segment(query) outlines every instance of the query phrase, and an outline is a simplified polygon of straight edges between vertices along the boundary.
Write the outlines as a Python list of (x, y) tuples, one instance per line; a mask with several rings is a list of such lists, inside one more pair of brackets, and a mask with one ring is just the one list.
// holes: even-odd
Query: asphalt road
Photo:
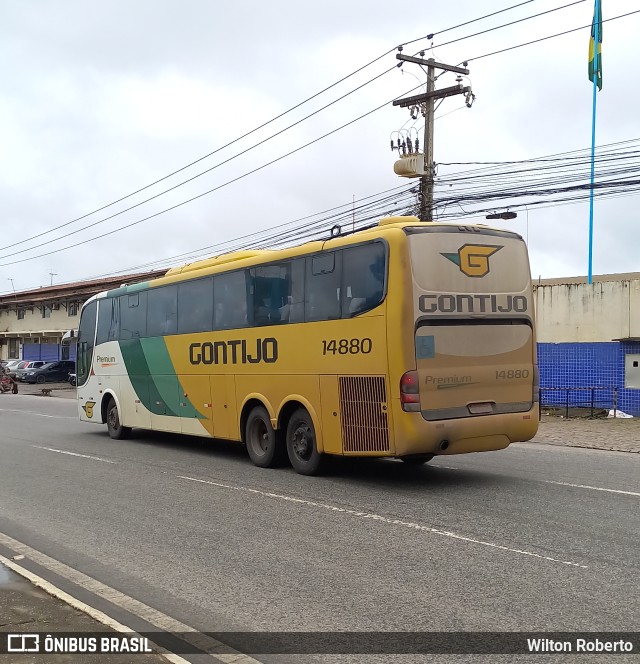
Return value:
[[(129, 441), (111, 441), (103, 427), (78, 422), (75, 401), (14, 394), (0, 398), (0, 532), (202, 631), (290, 630), (515, 631), (632, 631), (640, 629), (640, 455), (521, 443), (501, 452), (439, 458), (419, 469), (396, 461), (334, 462), (323, 478), (300, 477), (290, 469), (264, 470), (254, 467), (237, 444), (137, 431)], [(264, 657), (264, 661), (300, 661), (300, 657)]]

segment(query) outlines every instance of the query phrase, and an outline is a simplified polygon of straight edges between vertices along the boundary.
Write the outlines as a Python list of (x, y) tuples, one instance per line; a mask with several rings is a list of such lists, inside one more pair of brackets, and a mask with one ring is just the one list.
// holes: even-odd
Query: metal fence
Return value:
[(570, 408), (590, 409), (590, 418), (594, 417), (596, 409), (613, 410), (613, 416), (616, 417), (618, 405), (618, 387), (612, 386), (590, 386), (586, 387), (540, 387), (540, 408), (546, 407), (563, 408), (565, 412), (565, 417), (569, 419), (569, 412)]

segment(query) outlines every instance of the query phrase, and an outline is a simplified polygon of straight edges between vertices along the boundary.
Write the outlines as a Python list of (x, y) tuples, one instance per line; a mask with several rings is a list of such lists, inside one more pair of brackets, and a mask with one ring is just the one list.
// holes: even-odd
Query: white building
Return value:
[(565, 278), (540, 280), (534, 287), (538, 336), (538, 356), (540, 371), (540, 382), (545, 403), (587, 403), (593, 397), (599, 406), (612, 407), (615, 398), (621, 411), (640, 416), (640, 272), (595, 276), (589, 285), (586, 277)]
[[(61, 339), (65, 332), (78, 327), (80, 310), (84, 302), (90, 297), (101, 291), (116, 288), (125, 283), (137, 283), (163, 275), (165, 270), (44, 287), (32, 290), (0, 295), (0, 359), (66, 359), (61, 354), (63, 350), (59, 348)], [(38, 358), (33, 357), (34, 352), (39, 354)], [(29, 357), (25, 354), (25, 350), (29, 351)]]

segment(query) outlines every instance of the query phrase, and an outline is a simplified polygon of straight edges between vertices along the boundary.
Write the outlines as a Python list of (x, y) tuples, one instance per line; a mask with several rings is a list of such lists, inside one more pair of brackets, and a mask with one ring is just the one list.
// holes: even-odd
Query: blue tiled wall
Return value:
[[(613, 408), (613, 388), (618, 387), (618, 410), (640, 417), (640, 389), (624, 389), (625, 354), (640, 354), (640, 342), (603, 342), (599, 343), (538, 343), (538, 357), (541, 388), (561, 388), (565, 387), (586, 388), (598, 387), (603, 388), (595, 391), (596, 407)], [(562, 390), (542, 390), (543, 405), (566, 405), (567, 392)], [(577, 390), (569, 392), (570, 406), (589, 406), (591, 401), (591, 390)]]

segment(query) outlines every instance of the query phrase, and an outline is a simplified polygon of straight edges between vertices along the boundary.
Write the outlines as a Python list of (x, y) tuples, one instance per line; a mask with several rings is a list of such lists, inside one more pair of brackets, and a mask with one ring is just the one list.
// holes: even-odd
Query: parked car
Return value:
[(15, 371), (15, 379), (18, 381), (24, 381), (24, 376), (28, 371), (40, 368), (48, 363), (45, 361), (26, 361), (26, 363), (22, 366), (17, 367)]
[(17, 359), (13, 359), (11, 360), (3, 360), (1, 364), (6, 374), (14, 370), (22, 361)]
[(32, 367), (27, 368), (23, 378), (24, 381), (31, 384), (36, 383), (41, 384), (47, 382), (62, 382), (67, 381), (70, 371), (75, 371), (75, 362), (71, 361), (57, 361), (48, 363), (36, 368)]
[(10, 367), (8, 372), (9, 376), (10, 376), (15, 379), (16, 377), (16, 371), (24, 367), (28, 364), (28, 361), (20, 360), (18, 360), (16, 364), (14, 364)]

